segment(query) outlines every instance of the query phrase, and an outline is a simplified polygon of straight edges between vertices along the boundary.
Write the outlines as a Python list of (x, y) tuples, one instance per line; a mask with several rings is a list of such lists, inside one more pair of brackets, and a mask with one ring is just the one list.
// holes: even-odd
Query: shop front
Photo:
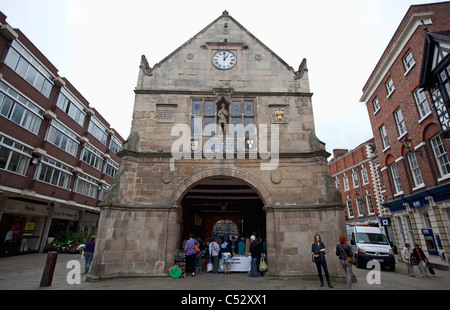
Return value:
[(5, 256), (21, 254), (38, 252), (42, 241), (45, 224), (49, 214), (48, 206), (46, 204), (12, 199), (8, 199), (8, 202), (2, 215), (0, 222), (0, 256)]

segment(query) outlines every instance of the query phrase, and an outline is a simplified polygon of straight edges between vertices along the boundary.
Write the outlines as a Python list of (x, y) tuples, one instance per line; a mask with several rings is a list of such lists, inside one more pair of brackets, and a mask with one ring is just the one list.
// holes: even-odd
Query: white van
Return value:
[(395, 260), (394, 253), (385, 235), (379, 227), (361, 226), (347, 226), (347, 234), (356, 262), (356, 266), (359, 268), (366, 268), (368, 261), (375, 260), (379, 262), (381, 267), (388, 267), (390, 271), (395, 271)]

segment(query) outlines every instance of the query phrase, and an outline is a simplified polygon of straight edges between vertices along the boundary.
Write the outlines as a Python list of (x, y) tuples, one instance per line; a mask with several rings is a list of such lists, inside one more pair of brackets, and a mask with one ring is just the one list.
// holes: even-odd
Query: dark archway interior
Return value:
[(186, 193), (182, 201), (183, 211), (182, 236), (181, 240), (185, 240), (188, 234), (193, 233), (195, 237), (199, 237), (203, 240), (209, 239), (212, 235), (214, 225), (221, 220), (228, 219), (232, 221), (236, 224), (239, 236), (249, 237), (251, 234), (255, 233), (265, 239), (266, 233), (266, 215), (263, 209), (264, 204), (256, 191), (246, 183), (238, 179), (224, 178), (210, 178), (201, 181)]

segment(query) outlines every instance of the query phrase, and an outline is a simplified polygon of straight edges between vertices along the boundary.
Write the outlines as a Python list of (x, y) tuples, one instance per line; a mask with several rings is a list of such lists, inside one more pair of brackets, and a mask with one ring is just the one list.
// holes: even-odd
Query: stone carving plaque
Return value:
[(156, 121), (159, 123), (173, 123), (175, 119), (176, 106), (178, 105), (174, 104), (156, 104), (157, 108), (156, 115)]

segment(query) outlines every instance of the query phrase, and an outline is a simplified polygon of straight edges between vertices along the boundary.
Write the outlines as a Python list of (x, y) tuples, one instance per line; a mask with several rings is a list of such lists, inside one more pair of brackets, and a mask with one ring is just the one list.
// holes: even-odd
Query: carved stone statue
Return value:
[(221, 128), (222, 126), (223, 133), (225, 133), (226, 123), (227, 125), (228, 112), (225, 108), (225, 103), (223, 103), (221, 104), (221, 108), (218, 112), (218, 123)]

